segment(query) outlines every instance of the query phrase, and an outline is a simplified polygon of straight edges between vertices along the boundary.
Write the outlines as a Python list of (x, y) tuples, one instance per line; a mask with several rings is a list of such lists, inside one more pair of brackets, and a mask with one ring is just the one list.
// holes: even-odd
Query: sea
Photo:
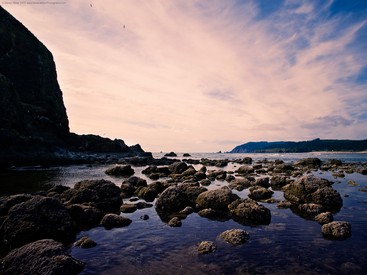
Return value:
[[(200, 217), (197, 213), (193, 213), (183, 220), (181, 227), (169, 227), (157, 214), (154, 207), (142, 209), (135, 212), (120, 214), (131, 219), (132, 223), (126, 227), (107, 230), (102, 226), (78, 233), (77, 239), (86, 236), (97, 242), (97, 247), (86, 249), (72, 246), (68, 249), (72, 256), (87, 263), (81, 274), (252, 274), (365, 274), (367, 267), (367, 185), (367, 176), (357, 173), (345, 173), (345, 177), (336, 178), (329, 172), (314, 169), (313, 174), (334, 182), (333, 186), (343, 197), (343, 208), (333, 216), (335, 221), (349, 221), (352, 226), (352, 237), (342, 241), (328, 240), (322, 236), (321, 225), (314, 221), (299, 216), (290, 209), (280, 209), (273, 203), (261, 203), (271, 211), (271, 221), (270, 225), (250, 226), (242, 225), (232, 220), (220, 221)], [(120, 186), (123, 179), (106, 175), (104, 171), (113, 165), (73, 165), (52, 167), (54, 166), (19, 167), (0, 172), (0, 196), (22, 193), (30, 193), (48, 189), (59, 184), (72, 187), (76, 182), (87, 179), (107, 179)], [(222, 169), (233, 172), (239, 164), (230, 161), (250, 157), (255, 161), (280, 159), (287, 163), (292, 163), (302, 158), (316, 157), (322, 160), (338, 159), (346, 163), (356, 163), (361, 166), (367, 166), (367, 152), (353, 153), (329, 152), (312, 152), (314, 153), (254, 154), (203, 153), (190, 153), (192, 159), (227, 159), (231, 162), (224, 168), (206, 167), (210, 170)], [(249, 233), (250, 239), (244, 245), (234, 246), (227, 243), (217, 236), (227, 229), (243, 229)], [(217, 246), (217, 251), (200, 256), (197, 252), (197, 245), (202, 241), (213, 241)], [(146, 179), (149, 185), (152, 181), (141, 172), (145, 167), (133, 167), (136, 176)], [(227, 185), (227, 182), (216, 180), (207, 188), (214, 189)], [(274, 189), (273, 199), (284, 200), (283, 192)], [(242, 198), (247, 198), (248, 189), (241, 191), (232, 191)], [(177, 153), (177, 159), (188, 159), (181, 153)], [(165, 153), (154, 153), (155, 158), (163, 157)], [(144, 215), (149, 215), (149, 220), (140, 219)], [(193, 165), (198, 170), (202, 165)], [(123, 201), (130, 204), (129, 198)], [(353, 180), (356, 184), (348, 184)]]

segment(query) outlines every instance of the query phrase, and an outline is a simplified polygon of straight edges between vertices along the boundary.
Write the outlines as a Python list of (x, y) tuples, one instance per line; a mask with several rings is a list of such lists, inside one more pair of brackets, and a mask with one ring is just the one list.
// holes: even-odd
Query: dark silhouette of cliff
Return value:
[(53, 163), (75, 161), (91, 160), (91, 153), (115, 153), (121, 156), (150, 156), (138, 146), (129, 147), (121, 140), (112, 140), (94, 135), (77, 135), (69, 132), (69, 123), (60, 88), (57, 79), (56, 67), (51, 52), (24, 26), (0, 6), (0, 148), (0, 166)]

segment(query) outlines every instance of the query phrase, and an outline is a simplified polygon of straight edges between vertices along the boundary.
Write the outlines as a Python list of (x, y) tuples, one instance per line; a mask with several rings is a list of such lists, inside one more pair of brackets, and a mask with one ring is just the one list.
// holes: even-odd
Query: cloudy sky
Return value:
[(241, 1), (203, 0), (83, 0), (57, 0), (51, 1), (28, 1), (26, 5), (4, 0), (1, 5), (11, 13), (42, 41), (53, 53), (72, 131), (78, 133), (93, 133), (112, 138), (122, 138), (129, 146), (138, 143), (147, 151), (209, 152), (230, 150), (237, 145), (250, 141), (307, 140), (316, 138), (353, 139), (367, 139), (367, 0), (245, 0)]

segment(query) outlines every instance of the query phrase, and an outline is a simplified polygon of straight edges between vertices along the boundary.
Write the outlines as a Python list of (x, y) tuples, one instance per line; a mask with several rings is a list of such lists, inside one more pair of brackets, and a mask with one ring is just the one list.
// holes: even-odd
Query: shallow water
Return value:
[[(339, 191), (343, 199), (343, 206), (340, 212), (334, 215), (334, 220), (344, 220), (352, 223), (352, 237), (343, 241), (334, 241), (323, 239), (321, 232), (321, 224), (299, 217), (289, 209), (278, 209), (275, 204), (262, 203), (271, 210), (272, 218), (269, 226), (245, 226), (232, 221), (216, 221), (203, 218), (194, 212), (182, 221), (182, 227), (171, 228), (160, 219), (153, 207), (140, 210), (130, 214), (122, 214), (133, 221), (128, 227), (109, 230), (99, 227), (78, 233), (78, 237), (87, 236), (97, 242), (98, 246), (88, 249), (73, 247), (69, 252), (75, 257), (87, 263), (82, 274), (284, 274), (363, 274), (367, 267), (365, 256), (367, 252), (367, 193), (359, 191), (367, 186), (367, 177), (357, 173), (345, 174), (345, 178), (334, 178), (330, 172), (313, 171), (316, 175), (334, 181), (333, 187)], [(106, 178), (120, 185), (123, 179), (108, 176), (104, 174), (107, 165), (92, 166), (88, 165), (46, 168), (25, 168), (10, 172), (5, 176), (1, 174), (1, 182), (6, 179), (8, 184), (19, 182), (35, 182), (39, 183), (32, 190), (47, 188), (51, 185), (62, 184), (72, 186), (79, 180)], [(217, 237), (222, 231), (239, 227), (249, 232), (250, 238), (246, 244), (238, 246), (229, 245)], [(203, 240), (209, 240), (217, 243), (217, 251), (207, 255), (197, 255), (196, 245)], [(289, 162), (305, 157), (305, 153), (296, 158), (295, 154), (289, 155), (285, 158), (275, 155), (256, 154), (257, 158), (251, 156), (254, 160), (269, 159), (282, 159)], [(360, 161), (367, 162), (367, 155), (353, 154), (344, 158), (333, 156), (327, 158), (338, 158), (344, 161)], [(226, 184), (226, 182), (215, 181), (208, 188), (213, 189)], [(273, 198), (283, 199), (283, 192), (275, 191)], [(134, 167), (137, 176), (146, 177), (140, 173), (144, 167)], [(248, 196), (248, 190), (235, 193), (244, 198)], [(236, 165), (230, 163), (224, 170), (234, 170)], [(349, 180), (354, 180), (359, 186), (348, 185)], [(139, 219), (144, 214), (149, 216), (148, 220)], [(228, 158), (228, 154), (219, 154), (224, 158)], [(204, 157), (192, 154), (193, 158)], [(244, 156), (233, 156), (233, 160)], [(210, 166), (209, 169), (219, 169)]]

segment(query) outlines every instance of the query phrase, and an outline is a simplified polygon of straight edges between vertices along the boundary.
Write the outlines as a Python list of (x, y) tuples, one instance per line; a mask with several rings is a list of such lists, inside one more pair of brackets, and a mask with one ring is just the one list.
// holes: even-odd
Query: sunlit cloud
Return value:
[(356, 81), (357, 77), (367, 66), (367, 60), (360, 57), (367, 51), (366, 37), (361, 44), (361, 32), (366, 30), (367, 17), (350, 21), (350, 12), (333, 15), (330, 11), (334, 1), (283, 1), (275, 12), (260, 16), (263, 8), (260, 1), (131, 1), (94, 0), (91, 8), (88, 1), (69, 1), (64, 5), (55, 6), (19, 5), (3, 6), (30, 29), (52, 52), (57, 65), (58, 75), (69, 117), (71, 130), (80, 133), (94, 133), (115, 138), (123, 138), (127, 144), (140, 143), (145, 150), (158, 151), (225, 151), (249, 140), (302, 140), (312, 138), (366, 138), (367, 120), (366, 110), (367, 94), (367, 82)]

